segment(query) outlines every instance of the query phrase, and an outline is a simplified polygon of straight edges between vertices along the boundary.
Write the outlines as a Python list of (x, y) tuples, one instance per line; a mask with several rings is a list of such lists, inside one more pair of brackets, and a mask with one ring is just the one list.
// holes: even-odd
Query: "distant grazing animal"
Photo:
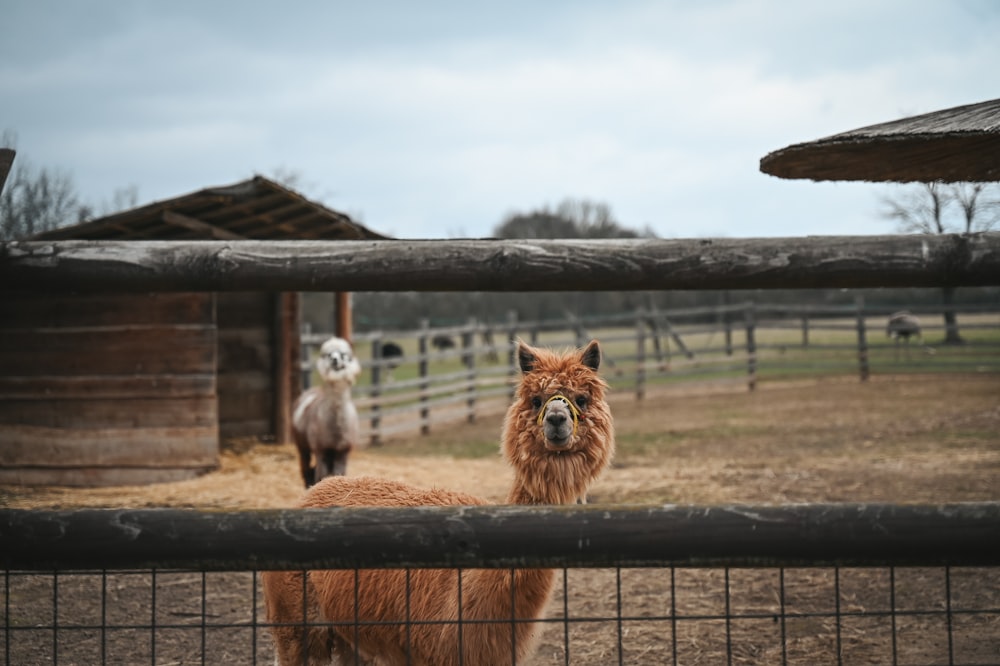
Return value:
[(927, 353), (934, 353), (931, 348), (923, 344), (922, 334), (919, 319), (909, 312), (904, 310), (892, 314), (887, 321), (886, 335), (895, 341), (895, 356), (898, 361), (900, 341), (906, 341), (906, 354), (909, 359), (911, 338), (915, 338), (924, 348)]
[(393, 359), (397, 359), (403, 357), (404, 353), (400, 345), (394, 342), (389, 341), (381, 344), (381, 357), (389, 361), (391, 367), (395, 367), (394, 362), (390, 361)]
[[(261, 574), (267, 610), (279, 664), (357, 663), (389, 665), (493, 666), (524, 663), (535, 648), (541, 620), (555, 583), (556, 572), (548, 569), (370, 569), (364, 570), (272, 571)], [(602, 354), (596, 339), (584, 348), (562, 355), (518, 343), (517, 354), (522, 376), (504, 422), (501, 449), (515, 476), (506, 503), (524, 505), (571, 504), (581, 497), (607, 467), (615, 450), (612, 416), (604, 397), (607, 385), (597, 372)], [(488, 501), (467, 494), (438, 489), (426, 490), (393, 481), (367, 477), (330, 477), (306, 491), (300, 507), (482, 505)], [(335, 624), (306, 627), (304, 621)]]
[(361, 367), (350, 342), (337, 336), (323, 342), (315, 365), (323, 383), (305, 391), (295, 403), (292, 422), (292, 429), (300, 460), (301, 474), (306, 488), (328, 476), (346, 474), (347, 457), (353, 448), (360, 445), (359, 421), (357, 411), (351, 396), (351, 388), (361, 371)]
[(455, 347), (455, 343), (452, 337), (444, 334), (438, 334), (432, 337), (432, 346), (439, 351), (443, 351), (447, 349), (451, 349)]
[(402, 347), (391, 340), (381, 344), (380, 350), (380, 354), (386, 365), (388, 381), (393, 381), (392, 371), (399, 365), (399, 361), (404, 355)]

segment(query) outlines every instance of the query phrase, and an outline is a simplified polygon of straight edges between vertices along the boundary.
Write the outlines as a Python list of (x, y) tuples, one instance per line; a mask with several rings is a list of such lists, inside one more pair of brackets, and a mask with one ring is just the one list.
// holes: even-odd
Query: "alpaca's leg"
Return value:
[(305, 487), (308, 488), (315, 484), (316, 480), (316, 469), (310, 465), (306, 464), (302, 466), (301, 471)]
[(294, 430), (295, 439), (300, 465), (300, 471), (305, 487), (308, 488), (315, 484), (316, 478), (316, 471), (311, 462), (311, 450), (304, 434)]
[(332, 652), (333, 658), (332, 662), (333, 666), (373, 666), (377, 663), (381, 666), (384, 664), (388, 666), (396, 663), (403, 664), (410, 663), (403, 661), (385, 661), (377, 662), (373, 659), (368, 658), (357, 651), (352, 644), (336, 633), (332, 633)]
[(260, 574), (267, 607), (267, 617), (275, 648), (275, 663), (279, 666), (291, 666), (329, 664), (333, 647), (331, 630), (317, 628), (307, 629), (306, 622), (317, 617), (315, 599), (308, 599), (308, 607), (303, 608), (303, 576), (301, 572), (271, 571)]
[(324, 449), (318, 458), (316, 470), (315, 481), (317, 482), (329, 476), (342, 476), (346, 475), (347, 461), (349, 450), (344, 450)]
[(338, 451), (334, 452), (332, 466), (332, 475), (346, 476), (347, 462), (349, 450), (345, 450), (343, 451)]

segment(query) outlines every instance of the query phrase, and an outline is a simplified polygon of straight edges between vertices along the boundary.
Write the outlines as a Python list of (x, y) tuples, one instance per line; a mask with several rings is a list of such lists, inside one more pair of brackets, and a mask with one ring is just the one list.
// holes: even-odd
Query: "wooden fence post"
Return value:
[(757, 349), (755, 339), (755, 307), (753, 301), (746, 303), (745, 310), (746, 337), (748, 372), (748, 389), (751, 391), (755, 390), (757, 379)]
[(370, 444), (378, 447), (381, 443), (380, 430), (380, 404), (382, 373), (382, 368), (381, 364), (382, 356), (382, 341), (381, 336), (377, 336), (372, 339), (372, 348), (371, 357), (373, 361), (371, 369), (371, 390), (370, 395), (372, 399), (371, 410), (371, 423)]
[[(648, 325), (651, 331), (654, 350), (657, 362), (662, 368), (664, 365), (663, 351), (661, 344), (661, 333), (659, 323), (660, 314), (657, 310), (651, 293), (647, 293), (647, 317)], [(669, 349), (667, 355), (667, 360), (669, 363)], [(669, 329), (669, 323), (667, 325)]]
[(420, 431), (422, 435), (428, 435), (430, 431), (429, 400), (428, 394), (429, 390), (429, 380), (428, 345), (430, 323), (426, 317), (420, 320), (420, 331), (418, 339), (418, 350), (419, 356), (418, 365), (420, 401)]
[(475, 331), (477, 324), (475, 318), (471, 318), (467, 320), (466, 328), (463, 330), (462, 337), (463, 354), (462, 358), (467, 370), (467, 421), (471, 423), (475, 422), (476, 396)]
[(517, 327), (518, 317), (516, 309), (507, 311), (507, 328), (508, 348), (507, 359), (509, 382), (509, 399), (513, 399), (515, 394), (516, 386), (516, 378), (519, 370), (518, 365), (516, 344), (517, 340)]
[(727, 291), (722, 294), (720, 306), (718, 312), (718, 319), (724, 331), (724, 341), (725, 353), (728, 357), (733, 355), (732, 331), (731, 313), (729, 292)]
[(867, 382), (870, 373), (864, 311), (864, 297), (860, 295), (856, 297), (856, 314), (858, 345), (858, 353), (860, 381)]
[(642, 308), (636, 309), (636, 327), (637, 347), (636, 370), (636, 400), (642, 400), (645, 395), (646, 369), (645, 365), (646, 361), (646, 346), (645, 342), (646, 336), (646, 322), (647, 318), (646, 314)]

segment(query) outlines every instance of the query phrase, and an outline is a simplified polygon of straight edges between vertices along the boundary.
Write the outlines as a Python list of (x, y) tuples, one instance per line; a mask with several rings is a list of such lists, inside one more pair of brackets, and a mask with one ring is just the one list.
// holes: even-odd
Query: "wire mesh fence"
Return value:
[[(364, 647), (373, 635), (401, 646), (393, 663), (630, 664), (990, 664), (1000, 660), (1000, 504), (988, 502), (941, 505), (807, 505), (703, 507), (625, 507), (611, 506), (268, 510), (231, 513), (189, 510), (0, 510), (0, 565), (3, 569), (2, 650), (5, 664), (273, 664), (275, 618), (267, 616), (261, 570), (280, 571), (302, 582), (301, 608), (311, 610), (279, 621), (339, 634), (342, 663), (368, 663)], [(520, 630), (537, 621), (541, 629), (536, 649), (518, 660), (514, 649), (496, 648), (507, 658), (485, 662), (477, 629), (490, 624), (497, 646), (508, 640), (526, 642)], [(541, 617), (520, 612), (524, 577), (524, 570), (551, 570), (551, 593)], [(349, 580), (347, 614), (332, 614), (316, 573), (304, 580), (301, 571), (335, 572)], [(428, 571), (438, 571), (431, 605), (426, 604), (429, 589), (413, 583)], [(366, 602), (380, 595), (394, 612), (374, 614)], [(386, 584), (387, 573), (408, 584), (398, 589)], [(492, 600), (486, 612), (476, 606), (486, 591)]]
[[(535, 653), (524, 664), (991, 664), (1000, 659), (1000, 569), (976, 567), (688, 568), (642, 568), (560, 569)], [(4, 664), (273, 664), (274, 654), (258, 573), (250, 572), (156, 571), (99, 571), (61, 573), (7, 572), (4, 578)], [(349, 634), (390, 626), (404, 636), (422, 626), (461, 622), (469, 635), (470, 619), (452, 620), (398, 619), (398, 624), (364, 620), (337, 626)], [(347, 654), (344, 663), (366, 663), (359, 654)], [(513, 626), (533, 618), (510, 618), (499, 622)], [(413, 654), (403, 663), (420, 663)]]

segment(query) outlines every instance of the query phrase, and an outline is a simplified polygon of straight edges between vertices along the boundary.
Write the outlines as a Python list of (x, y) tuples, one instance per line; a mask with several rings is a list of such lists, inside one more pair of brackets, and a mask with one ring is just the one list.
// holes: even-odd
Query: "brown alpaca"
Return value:
[[(303, 572), (272, 571), (261, 574), (269, 622), (282, 625), (272, 627), (278, 664), (355, 663), (356, 655), (365, 664), (477, 665), (521, 663), (533, 652), (540, 624), (520, 621), (542, 617), (554, 585), (556, 572), (548, 569), (432, 569), (407, 570), (328, 570), (308, 572), (304, 586)], [(562, 355), (518, 343), (518, 356), (522, 377), (504, 422), (502, 451), (515, 476), (506, 501), (511, 504), (571, 504), (581, 497), (607, 467), (614, 453), (613, 421), (605, 397), (606, 383), (597, 374), (602, 350), (594, 340), (586, 348)], [(481, 498), (439, 489), (423, 490), (400, 483), (368, 477), (328, 477), (308, 490), (299, 505), (303, 507), (477, 505), (489, 504)], [(307, 621), (335, 623), (332, 628), (305, 629), (294, 624), (303, 622), (303, 588), (308, 596)]]

